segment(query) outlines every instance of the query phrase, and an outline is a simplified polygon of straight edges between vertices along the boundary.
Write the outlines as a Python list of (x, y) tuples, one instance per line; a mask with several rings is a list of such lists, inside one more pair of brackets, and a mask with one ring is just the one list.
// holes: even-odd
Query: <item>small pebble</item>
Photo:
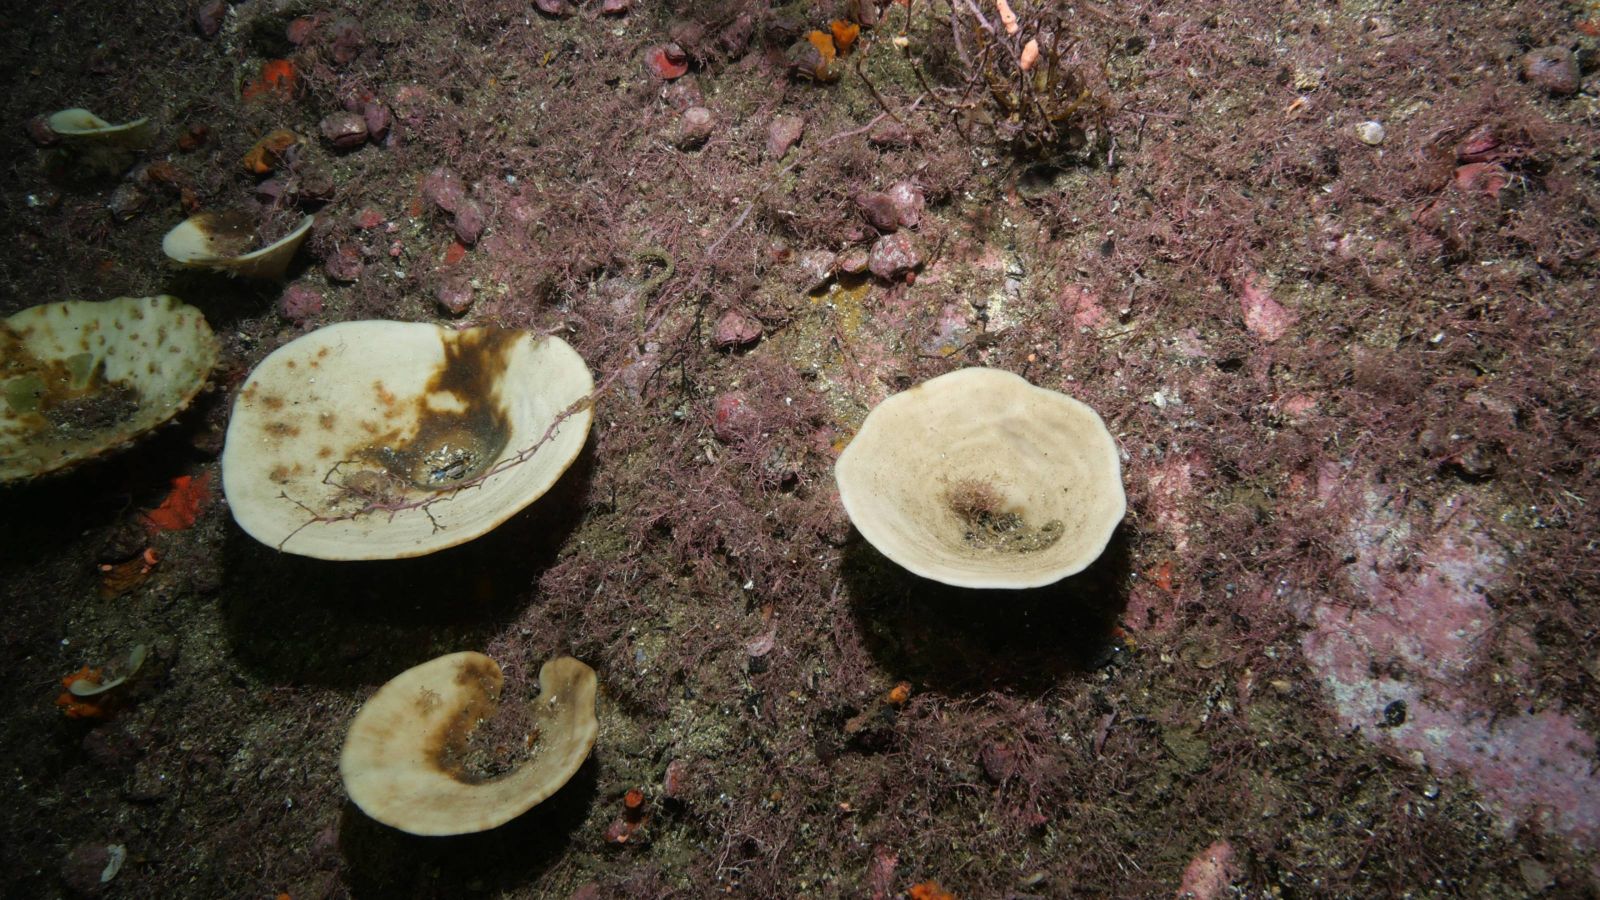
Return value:
[(872, 248), (869, 260), (869, 267), (873, 274), (884, 280), (893, 280), (917, 268), (922, 262), (922, 257), (912, 237), (903, 231), (881, 237)]
[(674, 42), (650, 48), (645, 54), (645, 66), (650, 73), (659, 79), (670, 80), (683, 76), (688, 70), (688, 57), (682, 48)]
[(920, 223), (920, 218), (925, 206), (925, 199), (921, 188), (911, 181), (899, 181), (889, 187), (886, 193), (893, 204), (900, 226), (914, 228)]
[(220, 32), (228, 10), (228, 4), (223, 0), (209, 0), (196, 8), (194, 12), (194, 21), (197, 31), (205, 38), (213, 38)]
[(1568, 48), (1560, 46), (1549, 46), (1531, 51), (1523, 56), (1521, 66), (1523, 78), (1528, 82), (1554, 96), (1566, 96), (1577, 92), (1580, 84), (1579, 69), (1575, 55)]
[(439, 306), (450, 315), (461, 316), (471, 308), (474, 298), (473, 291), (469, 282), (463, 278), (451, 278), (440, 284), (435, 292), (435, 299)]
[(281, 293), (277, 306), (279, 314), (287, 320), (299, 324), (323, 312), (325, 305), (323, 295), (307, 285), (299, 284), (291, 284)]
[(1374, 120), (1368, 120), (1356, 125), (1354, 131), (1358, 139), (1369, 146), (1377, 146), (1385, 140), (1386, 130), (1382, 124)]
[(486, 217), (482, 207), (477, 201), (469, 199), (462, 202), (456, 211), (452, 225), (455, 234), (463, 245), (473, 246), (481, 236), (486, 226)]
[(466, 198), (466, 187), (458, 175), (448, 169), (440, 168), (432, 171), (425, 177), (422, 188), (423, 197), (444, 211), (452, 214), (459, 208)]
[(674, 146), (681, 150), (690, 150), (701, 146), (709, 139), (716, 125), (715, 115), (709, 108), (698, 106), (686, 110), (679, 121), (673, 141)]
[(835, 255), (825, 250), (819, 249), (808, 251), (800, 256), (797, 264), (803, 279), (804, 291), (808, 293), (824, 286), (833, 275)]
[(894, 202), (888, 194), (880, 192), (866, 192), (856, 198), (857, 205), (867, 222), (875, 229), (882, 233), (889, 233), (898, 229), (900, 222), (899, 215)]
[(364, 266), (359, 249), (354, 244), (344, 244), (324, 261), (324, 273), (334, 281), (350, 283), (357, 281), (363, 272)]
[(387, 136), (392, 122), (392, 114), (388, 106), (384, 103), (373, 101), (364, 105), (363, 116), (369, 138), (374, 142), (380, 142)]
[(322, 137), (337, 149), (348, 150), (359, 147), (366, 143), (369, 132), (368, 126), (364, 118), (351, 112), (336, 112), (322, 119), (319, 127)]
[(748, 346), (759, 340), (763, 333), (761, 323), (752, 317), (737, 310), (728, 310), (717, 322), (713, 331), (713, 345), (720, 349), (734, 349)]
[(805, 121), (801, 116), (783, 115), (775, 118), (769, 126), (766, 147), (767, 156), (773, 159), (781, 159), (803, 136)]
[(859, 275), (869, 270), (871, 256), (866, 248), (855, 247), (844, 251), (837, 257), (837, 267), (840, 272), (852, 275)]

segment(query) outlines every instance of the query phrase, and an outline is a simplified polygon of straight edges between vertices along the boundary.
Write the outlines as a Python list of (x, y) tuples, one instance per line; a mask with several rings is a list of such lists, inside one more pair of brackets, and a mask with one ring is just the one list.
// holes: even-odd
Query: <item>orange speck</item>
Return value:
[(421, 197), (417, 196), (412, 199), (408, 205), (406, 211), (407, 215), (413, 218), (420, 216), (423, 211), (423, 202)]
[(1170, 560), (1164, 560), (1154, 569), (1148, 575), (1149, 580), (1157, 587), (1163, 591), (1170, 593), (1173, 591), (1173, 568)]
[(910, 900), (955, 900), (954, 895), (941, 888), (936, 881), (927, 881), (912, 886), (909, 891)]
[(447, 267), (454, 266), (459, 263), (465, 258), (467, 251), (466, 247), (458, 241), (452, 241), (446, 249), (443, 258), (443, 265)]
[(1590, 37), (1600, 37), (1600, 19), (1592, 19), (1579, 22), (1576, 27), (1581, 33)]
[(184, 530), (193, 526), (209, 496), (209, 471), (197, 477), (185, 475), (172, 479), (169, 493), (159, 506), (142, 514), (145, 523), (152, 531), (167, 531)]
[(830, 29), (833, 41), (839, 54), (848, 54), (859, 35), (860, 29), (859, 24), (854, 23), (839, 19), (835, 19), (830, 24)]
[(253, 174), (264, 175), (273, 171), (289, 149), (300, 142), (299, 136), (288, 129), (277, 129), (260, 139), (245, 156), (242, 161), (244, 168)]
[(631, 811), (638, 810), (643, 806), (645, 798), (643, 792), (636, 788), (627, 791), (624, 797), (624, 804), (625, 808)]
[(886, 693), (885, 700), (889, 703), (896, 706), (902, 706), (908, 701), (911, 694), (911, 687), (909, 682), (901, 681)]
[(298, 73), (293, 63), (288, 60), (279, 59), (268, 61), (262, 64), (258, 76), (245, 87), (242, 93), (243, 99), (247, 101), (266, 99), (289, 100), (293, 98), (298, 89)]

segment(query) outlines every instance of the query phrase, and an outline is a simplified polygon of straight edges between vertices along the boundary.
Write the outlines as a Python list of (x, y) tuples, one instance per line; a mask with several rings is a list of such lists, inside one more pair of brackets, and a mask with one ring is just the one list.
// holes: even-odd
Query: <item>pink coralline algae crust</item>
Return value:
[[(1489, 540), (1459, 502), (1447, 504), (1436, 514), (1432, 536), (1417, 537), (1399, 499), (1377, 488), (1369, 489), (1348, 532), (1357, 559), (1348, 569), (1353, 587), (1368, 605), (1358, 608), (1324, 598), (1306, 596), (1300, 614), (1310, 627), (1301, 642), (1308, 664), (1326, 683), (1341, 721), (1377, 741), (1439, 770), (1465, 772), (1507, 830), (1527, 822), (1568, 838), (1581, 853), (1600, 848), (1600, 777), (1595, 768), (1596, 740), (1570, 716), (1556, 709), (1495, 716), (1472, 673), (1497, 629), (1496, 614), (1484, 597), (1501, 581), (1509, 562), (1507, 551)], [(1404, 703), (1404, 722), (1385, 725), (1385, 711), (1399, 708), (1396, 700)]]

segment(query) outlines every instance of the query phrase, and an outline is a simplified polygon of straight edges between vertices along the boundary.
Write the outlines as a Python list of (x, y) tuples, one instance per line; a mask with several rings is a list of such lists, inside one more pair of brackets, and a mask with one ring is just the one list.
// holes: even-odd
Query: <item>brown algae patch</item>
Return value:
[(1051, 520), (1040, 526), (1030, 526), (1017, 511), (1006, 508), (1004, 498), (988, 480), (967, 478), (949, 484), (944, 494), (944, 503), (964, 526), (963, 541), (973, 548), (1005, 553), (1031, 553), (1053, 546), (1062, 536), (1064, 530), (1061, 520)]

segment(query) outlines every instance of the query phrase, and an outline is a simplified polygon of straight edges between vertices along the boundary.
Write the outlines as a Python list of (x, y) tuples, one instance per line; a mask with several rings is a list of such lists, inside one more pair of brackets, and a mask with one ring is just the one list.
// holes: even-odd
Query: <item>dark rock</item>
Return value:
[(364, 117), (351, 112), (335, 112), (322, 119), (319, 125), (319, 129), (324, 139), (337, 149), (348, 150), (357, 148), (366, 143), (368, 135), (368, 127)]
[(908, 233), (899, 232), (880, 238), (872, 249), (869, 260), (869, 267), (873, 274), (885, 280), (893, 280), (919, 267), (922, 263), (922, 257), (914, 239)]
[(1009, 745), (1003, 742), (987, 742), (980, 748), (980, 760), (986, 777), (995, 784), (1001, 784), (1015, 776), (1020, 768), (1016, 754)]
[(331, 37), (330, 54), (335, 64), (344, 65), (352, 61), (359, 55), (365, 44), (365, 36), (359, 24), (354, 19), (346, 17), (334, 21), (329, 27)]
[(879, 147), (895, 149), (909, 147), (914, 141), (913, 135), (905, 125), (891, 119), (883, 122), (873, 128), (868, 136), (869, 143)]

